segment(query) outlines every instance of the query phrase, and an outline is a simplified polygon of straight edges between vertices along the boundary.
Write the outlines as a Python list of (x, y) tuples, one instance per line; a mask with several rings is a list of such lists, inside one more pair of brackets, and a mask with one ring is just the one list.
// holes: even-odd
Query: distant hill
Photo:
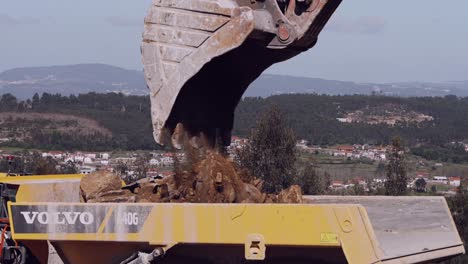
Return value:
[(439, 83), (410, 82), (404, 83), (389, 83), (385, 84), (369, 83), (359, 83), (347, 81), (338, 81), (313, 78), (286, 76), (265, 74), (255, 81), (247, 91), (246, 96), (268, 97), (272, 95), (306, 93), (310, 93), (332, 95), (351, 95), (355, 94), (368, 95), (374, 94), (390, 96), (411, 97), (423, 97), (427, 96), (432, 97), (438, 96), (455, 95), (463, 97), (468, 96), (468, 81), (447, 82)]
[(112, 66), (100, 64), (81, 64), (79, 65), (22, 68), (8, 70), (0, 74), (0, 93), (10, 93), (21, 99), (30, 98), (36, 93), (41, 94), (45, 92), (54, 94), (59, 93), (63, 95), (78, 94), (93, 92), (101, 93), (120, 92), (130, 95), (147, 95), (147, 89), (143, 76), (143, 72), (128, 70)]
[[(147, 95), (148, 92), (142, 71), (128, 70), (122, 68), (101, 64), (81, 64), (77, 65), (21, 68), (9, 70), (0, 73), (0, 94), (10, 93), (21, 99), (30, 98), (36, 93), (59, 93), (63, 95), (78, 94), (93, 92), (101, 93), (118, 92), (128, 95)], [(265, 74), (252, 84), (245, 94), (246, 97), (267, 97), (273, 95), (284, 94), (307, 93), (326, 94), (330, 95), (377, 94), (407, 97), (414, 96), (445, 96), (451, 94), (459, 96), (468, 96), (468, 81), (436, 83), (425, 83), (421, 82), (381, 84), (328, 80), (323, 79)]]

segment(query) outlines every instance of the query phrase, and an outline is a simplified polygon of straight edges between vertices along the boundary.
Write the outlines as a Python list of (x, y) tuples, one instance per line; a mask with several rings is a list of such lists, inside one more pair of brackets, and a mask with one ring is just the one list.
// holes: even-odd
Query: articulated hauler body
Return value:
[[(144, 258), (151, 261), (147, 263), (247, 263), (253, 261), (264, 263), (425, 263), (446, 259), (464, 253), (464, 248), (443, 197), (359, 197), (305, 196), (306, 204), (125, 204), (85, 204), (79, 202), (79, 175), (67, 176), (17, 177), (5, 177), (1, 179), (2, 197), (3, 263), (72, 263), (145, 263)], [(49, 243), (58, 251), (56, 255), (49, 254)]]

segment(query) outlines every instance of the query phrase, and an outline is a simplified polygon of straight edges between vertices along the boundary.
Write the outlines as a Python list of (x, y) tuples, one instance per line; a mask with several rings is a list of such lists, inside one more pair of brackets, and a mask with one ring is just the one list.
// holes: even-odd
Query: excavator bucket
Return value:
[(275, 63), (289, 59), (313, 47), (322, 29), (341, 2), (341, 0), (154, 0), (145, 19), (145, 27), (141, 49), (146, 81), (149, 87), (152, 107), (152, 118), (155, 140), (162, 144), (171, 142), (177, 147), (188, 137), (194, 145), (201, 141), (212, 146), (216, 143), (226, 145), (230, 144), (235, 108), (248, 86), (266, 69)]

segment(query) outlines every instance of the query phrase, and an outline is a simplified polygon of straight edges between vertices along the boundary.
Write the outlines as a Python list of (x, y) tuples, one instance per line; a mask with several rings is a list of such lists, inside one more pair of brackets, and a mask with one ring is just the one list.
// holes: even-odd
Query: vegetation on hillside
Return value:
[[(248, 134), (249, 128), (253, 126), (255, 118), (267, 105), (275, 103), (283, 112), (287, 113), (290, 123), (298, 138), (306, 139), (315, 145), (329, 145), (358, 143), (363, 144), (390, 144), (393, 137), (398, 135), (410, 146), (419, 144), (440, 145), (455, 141), (462, 141), (468, 139), (468, 119), (466, 115), (468, 111), (468, 98), (458, 98), (454, 96), (438, 97), (406, 98), (378, 96), (364, 96), (360, 95), (346, 96), (336, 96), (305, 94), (271, 96), (265, 99), (259, 98), (244, 98), (236, 111), (236, 122), (234, 134), (244, 135)], [(433, 117), (435, 120), (416, 123), (409, 123), (399, 122), (394, 125), (358, 123), (342, 123), (336, 119), (344, 117), (348, 113), (367, 108), (378, 108), (383, 105), (397, 105), (405, 109)]]
[[(336, 96), (304, 94), (270, 96), (270, 98), (248, 98), (242, 99), (236, 111), (236, 118), (233, 134), (246, 137), (250, 135), (251, 130), (260, 114), (266, 110), (268, 105), (275, 104), (287, 117), (288, 125), (292, 127), (297, 138), (309, 140), (311, 144), (323, 146), (341, 144), (390, 144), (393, 137), (399, 135), (414, 153), (427, 159), (448, 162), (468, 162), (468, 154), (462, 149), (450, 143), (468, 140), (468, 98), (458, 98), (454, 96), (414, 98), (404, 98), (356, 95), (350, 96)], [(32, 148), (66, 150), (106, 150), (117, 149), (128, 150), (143, 149), (150, 150), (159, 148), (152, 138), (152, 132), (149, 97), (143, 96), (126, 96), (122, 94), (100, 94), (92, 93), (80, 95), (63, 96), (44, 93), (26, 101), (18, 101), (13, 95), (3, 94), (0, 99), (0, 112), (41, 113), (56, 113), (95, 120), (102, 127), (110, 131), (111, 135), (95, 133), (84, 133), (77, 131), (63, 134), (60, 130), (41, 125), (32, 125), (31, 121), (25, 120), (26, 123), (2, 123), (2, 131), (15, 137), (20, 129), (28, 129), (29, 140), (4, 141), (3, 145), (25, 148)], [(378, 109), (362, 111), (373, 113), (380, 109), (379, 116), (388, 112), (394, 115), (400, 112), (413, 113), (430, 116), (433, 120), (413, 122), (401, 122), (391, 125), (385, 123), (373, 124), (362, 122), (343, 123), (336, 119), (344, 117), (348, 114), (363, 109)], [(399, 106), (394, 112), (386, 108), (392, 106)], [(70, 119), (69, 127), (77, 125)]]
[[(281, 110), (287, 114), (291, 126), (299, 138), (308, 140), (310, 144), (324, 146), (344, 144), (366, 144), (385, 145), (390, 144), (393, 137), (398, 136), (403, 140), (413, 153), (430, 160), (459, 163), (468, 161), (468, 152), (464, 151), (460, 144), (452, 144), (452, 142), (468, 142), (468, 119), (466, 115), (468, 111), (468, 97), (458, 98), (454, 96), (438, 97), (406, 98), (356, 95), (348, 96), (336, 96), (305, 94), (271, 96), (265, 99), (261, 98), (246, 98), (242, 100), (236, 112), (236, 119), (234, 134), (241, 135), (247, 135), (255, 120), (257, 115), (263, 111), (268, 104), (277, 104)], [(342, 123), (337, 118), (343, 118), (349, 113), (366, 109), (374, 109), (374, 111), (364, 111), (375, 115), (375, 111), (384, 108), (385, 110), (378, 114), (384, 116), (387, 111), (392, 118), (399, 112), (410, 113), (417, 113), (421, 116), (431, 117), (425, 121), (419, 119), (414, 122), (405, 122), (397, 121), (394, 125), (386, 124), (383, 118), (383, 123), (371, 124), (360, 122)], [(392, 106), (399, 106), (393, 111), (387, 108)]]
[[(123, 149), (121, 150), (154, 149), (158, 148), (152, 137), (152, 128), (150, 118), (150, 105), (148, 97), (138, 96), (125, 96), (121, 94), (100, 94), (92, 93), (75, 96), (64, 96), (44, 93), (42, 96), (36, 95), (30, 100), (19, 102), (13, 95), (5, 94), (0, 98), (0, 111), (10, 113), (16, 112), (28, 115), (35, 115), (42, 114), (44, 122), (38, 124), (36, 119), (22, 118), (17, 122), (2, 122), (2, 130), (11, 136), (15, 140), (5, 141), (3, 145), (14, 147), (59, 150), (87, 150), (92, 151)], [(103, 128), (101, 132), (93, 132), (76, 129), (78, 121), (83, 126), (83, 117), (89, 120), (95, 120)], [(56, 119), (49, 119), (50, 113), (65, 115), (69, 115), (67, 122), (60, 122)]]

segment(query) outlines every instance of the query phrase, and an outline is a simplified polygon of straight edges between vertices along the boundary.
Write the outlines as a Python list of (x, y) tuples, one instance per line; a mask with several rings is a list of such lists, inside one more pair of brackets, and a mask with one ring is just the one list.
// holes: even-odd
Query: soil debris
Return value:
[(96, 172), (91, 174), (85, 175), (82, 179), (80, 185), (80, 190), (81, 198), (82, 202), (87, 202), (93, 200), (106, 193), (112, 191), (116, 191), (122, 189), (122, 181), (120, 177), (112, 173), (106, 172)]
[[(163, 179), (157, 179), (151, 182), (138, 183), (127, 189), (122, 190), (121, 179), (115, 174), (98, 172), (83, 177), (81, 184), (82, 198), (84, 202), (95, 203), (100, 202), (104, 203), (108, 202), (167, 203), (171, 202), (176, 203), (302, 203), (302, 189), (296, 185), (292, 186), (276, 195), (261, 193), (263, 181), (252, 177), (246, 177), (245, 171), (240, 169), (233, 161), (214, 151), (207, 151), (203, 159), (195, 163), (191, 169), (176, 172), (174, 176), (167, 177)], [(249, 183), (244, 179), (252, 179)]]

